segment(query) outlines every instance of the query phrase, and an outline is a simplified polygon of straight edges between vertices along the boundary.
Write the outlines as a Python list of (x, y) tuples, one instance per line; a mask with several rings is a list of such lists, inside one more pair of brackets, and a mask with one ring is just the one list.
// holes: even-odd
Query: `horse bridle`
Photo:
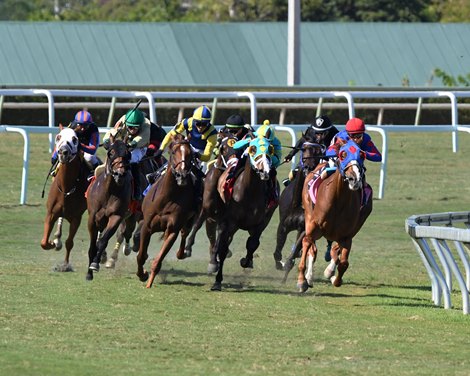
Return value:
[[(178, 179), (182, 179), (186, 178), (187, 174), (190, 172), (191, 168), (192, 161), (180, 171), (177, 170), (178, 166), (186, 162), (185, 160), (178, 161), (177, 163), (174, 163), (173, 158), (176, 152), (175, 153), (175, 149), (177, 146), (184, 145), (188, 145), (189, 147), (189, 141), (185, 139), (185, 140), (178, 141), (174, 142), (171, 148), (171, 152), (170, 161), (171, 171), (174, 177)], [(188, 150), (191, 150), (190, 146)]]

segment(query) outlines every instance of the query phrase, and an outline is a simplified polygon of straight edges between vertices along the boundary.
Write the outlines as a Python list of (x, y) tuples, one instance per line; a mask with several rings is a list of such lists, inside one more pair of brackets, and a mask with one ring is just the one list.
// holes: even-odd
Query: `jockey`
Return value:
[[(280, 164), (282, 156), (282, 148), (281, 143), (275, 135), (274, 129), (270, 124), (269, 120), (265, 120), (262, 126), (257, 129), (253, 134), (255, 136), (259, 138), (264, 138), (268, 140), (273, 148), (272, 150), (271, 159), (271, 168), (270, 177), (268, 185), (268, 208), (277, 202), (278, 195), (276, 181), (276, 177), (277, 173), (276, 169)], [(243, 154), (240, 160), (230, 172), (227, 178), (226, 187), (232, 185), (237, 172), (244, 164), (240, 162), (247, 156), (247, 147), (252, 139), (252, 136), (249, 135), (242, 140), (236, 142), (233, 149), (239, 150), (243, 150)]]
[(155, 156), (160, 156), (168, 145), (173, 136), (185, 132), (188, 138), (193, 151), (200, 162), (207, 162), (210, 160), (212, 153), (217, 141), (217, 131), (211, 123), (211, 119), (212, 115), (210, 109), (204, 105), (195, 109), (192, 117), (183, 119), (178, 123), (174, 127), (165, 137), (161, 144)]
[[(289, 154), (284, 158), (284, 162), (290, 162), (294, 156), (300, 150), (305, 142), (316, 143), (322, 145), (326, 149), (330, 144), (334, 137), (339, 132), (327, 115), (317, 116), (303, 134)], [(291, 182), (299, 169), (300, 161), (294, 170), (290, 170), (289, 177), (283, 180), (283, 184), (286, 186)]]
[[(382, 158), (381, 154), (373, 142), (371, 138), (365, 131), (365, 125), (363, 120), (359, 118), (350, 118), (346, 124), (346, 128), (336, 135), (332, 143), (328, 148), (326, 152), (326, 156), (331, 157), (336, 157), (340, 147), (339, 140), (349, 141), (351, 139), (356, 143), (365, 154), (366, 159), (375, 162), (381, 162)], [(372, 188), (365, 180), (365, 176), (363, 177), (364, 183), (364, 193), (365, 199), (363, 207), (367, 201), (368, 197), (371, 197), (372, 193)]]
[(130, 166), (134, 183), (134, 189), (133, 196), (134, 200), (141, 200), (142, 196), (140, 184), (140, 174), (139, 163), (146, 154), (146, 151), (150, 141), (150, 132), (151, 123), (149, 119), (144, 116), (143, 112), (136, 108), (130, 110), (117, 121), (113, 129), (107, 132), (103, 141), (105, 149), (109, 149), (110, 137), (112, 136), (118, 139), (124, 140), (127, 144), (131, 153), (131, 157)]
[(351, 139), (365, 152), (366, 158), (368, 160), (376, 162), (381, 162), (382, 158), (381, 154), (372, 141), (371, 137), (365, 132), (365, 125), (363, 120), (358, 118), (350, 118), (346, 124), (346, 129), (336, 134), (332, 143), (328, 148), (326, 152), (326, 156), (336, 156), (338, 150), (338, 140), (341, 139), (347, 141)]
[(246, 124), (242, 116), (236, 114), (230, 116), (226, 121), (226, 125), (219, 132), (229, 132), (239, 140), (243, 139), (250, 131), (255, 132), (249, 124)]
[(212, 153), (217, 142), (217, 131), (211, 123), (212, 114), (210, 110), (207, 106), (203, 105), (195, 109), (192, 117), (183, 119), (178, 123), (174, 127), (165, 137), (162, 142), (158, 151), (156, 152), (155, 157), (160, 157), (174, 135), (181, 134), (185, 132), (195, 156), (197, 164), (197, 168), (192, 171), (196, 177), (197, 194), (198, 198), (202, 198), (202, 180), (204, 174), (200, 167), (201, 162), (207, 162), (211, 159)]
[[(219, 147), (222, 140), (223, 134), (230, 133), (237, 139), (235, 140), (240, 140), (246, 137), (250, 132), (253, 133), (254, 129), (248, 124), (246, 124), (242, 116), (236, 114), (230, 116), (226, 121), (226, 125), (219, 130), (216, 147), (214, 149), (214, 155), (218, 155), (219, 151)], [(240, 151), (237, 155), (238, 158), (240, 158), (243, 151)]]
[[(96, 153), (99, 143), (99, 132), (98, 128), (92, 119), (91, 114), (87, 111), (83, 110), (76, 113), (74, 120), (70, 123), (68, 127), (74, 130), (80, 142), (79, 147), (83, 152), (85, 162), (90, 170), (93, 171), (101, 162), (96, 155)], [(51, 163), (55, 164), (58, 158), (56, 149), (51, 159)]]

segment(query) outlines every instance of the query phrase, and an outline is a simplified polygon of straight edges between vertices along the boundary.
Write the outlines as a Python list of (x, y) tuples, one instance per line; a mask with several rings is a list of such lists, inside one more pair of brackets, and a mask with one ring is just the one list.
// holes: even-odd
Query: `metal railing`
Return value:
[[(470, 244), (470, 212), (448, 212), (442, 213), (416, 215), (408, 218), (405, 223), (405, 228), (417, 250), (431, 281), (432, 293), (432, 299), (435, 305), (441, 306), (441, 296), (444, 300), (444, 309), (452, 308), (451, 297), (453, 276), (457, 282), (462, 294), (463, 314), (469, 314), (470, 305), (469, 301), (470, 279), (470, 261), (468, 244)], [(460, 270), (459, 265), (465, 270), (465, 278)], [(465, 226), (460, 228), (454, 226), (459, 224)], [(435, 255), (439, 261), (438, 264)]]
[[(330, 92), (236, 92), (213, 91), (203, 92), (154, 92), (132, 91), (65, 90), (26, 89), (22, 90), (4, 89), (0, 91), (0, 112), (4, 102), (4, 96), (44, 96), (48, 100), (49, 150), (53, 150), (53, 138), (55, 123), (55, 97), (70, 97), (111, 98), (108, 126), (112, 124), (110, 120), (113, 116), (117, 98), (126, 99), (145, 99), (149, 110), (150, 121), (157, 122), (157, 109), (156, 100), (167, 99), (177, 100), (206, 99), (213, 101), (214, 113), (219, 105), (218, 99), (231, 99), (250, 107), (250, 123), (254, 128), (259, 124), (257, 111), (259, 105), (264, 104), (258, 100), (273, 99), (291, 101), (295, 99), (300, 100), (318, 99), (317, 106), (321, 106), (324, 98), (343, 99), (348, 110), (349, 118), (354, 116), (356, 107), (355, 99), (404, 98), (448, 98), (450, 103), (447, 107), (451, 113), (451, 124), (435, 125), (367, 125), (366, 130), (370, 132), (376, 132), (382, 137), (382, 158), (377, 199), (382, 199), (384, 196), (388, 156), (388, 132), (450, 132), (452, 136), (452, 152), (458, 152), (458, 131), (470, 133), (470, 127), (458, 124), (458, 98), (465, 98), (470, 97), (470, 92), (462, 91), (417, 91), (413, 92), (405, 91), (391, 91), (361, 92), (357, 91), (345, 92), (334, 91)], [(286, 127), (280, 121), (279, 124), (274, 124), (279, 131), (288, 132), (294, 146), (296, 139), (295, 131), (306, 128), (306, 124), (292, 124)], [(27, 184), (27, 168), (28, 160), (24, 161), (23, 176), (22, 191), (24, 191)], [(27, 127), (13, 126), (9, 125), (0, 127), (0, 131), (9, 132), (16, 128), (28, 129)], [(22, 194), (21, 205), (26, 203), (26, 193)], [(27, 142), (25, 141), (25, 154), (28, 159)], [(345, 124), (336, 124), (339, 129), (343, 128)], [(33, 132), (31, 127), (27, 132)], [(295, 158), (291, 163), (295, 165)], [(28, 136), (22, 133), (24, 138)]]

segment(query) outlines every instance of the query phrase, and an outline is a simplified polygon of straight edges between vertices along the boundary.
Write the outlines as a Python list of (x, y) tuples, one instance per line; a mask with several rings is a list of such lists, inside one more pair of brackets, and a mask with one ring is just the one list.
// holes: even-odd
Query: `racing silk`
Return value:
[[(359, 146), (364, 153), (365, 151), (366, 159), (375, 162), (381, 162), (382, 158), (381, 154), (372, 141), (370, 136), (364, 132), (362, 141)], [(347, 141), (351, 139), (348, 135), (346, 130), (341, 131), (335, 136), (334, 141), (328, 148), (326, 152), (326, 156), (337, 156), (337, 147), (338, 139), (341, 139)]]
[[(273, 141), (270, 142), (271, 146), (273, 146), (273, 151), (271, 155), (270, 154), (272, 166), (273, 168), (277, 168), (280, 164), (282, 156), (282, 148), (281, 143), (277, 137), (274, 137)], [(243, 139), (236, 142), (233, 147), (236, 150), (245, 150), (253, 138), (249, 136)]]
[(97, 149), (99, 144), (99, 132), (98, 127), (94, 124), (90, 124), (88, 128), (83, 131), (78, 133), (77, 136), (79, 140), (80, 144), (80, 149), (86, 153), (93, 155), (96, 154)]
[[(305, 142), (317, 143), (316, 134), (321, 132), (315, 131), (312, 127), (308, 127), (306, 131), (302, 134), (301, 138), (297, 142), (294, 149), (292, 149), (286, 157), (290, 160), (297, 154), (302, 147)], [(326, 148), (330, 145), (335, 136), (339, 132), (336, 127), (333, 126), (325, 132), (325, 136), (320, 144)]]
[(139, 131), (137, 135), (132, 136), (128, 133), (127, 128), (124, 124), (125, 118), (124, 114), (116, 123), (113, 129), (107, 132), (102, 142), (106, 143), (109, 139), (112, 134), (116, 139), (120, 139), (127, 142), (127, 144), (131, 146), (136, 149), (145, 148), (149, 145), (150, 139), (150, 119), (145, 118), (144, 122), (141, 126)]
[(217, 142), (217, 136), (218, 132), (211, 123), (202, 134), (196, 129), (198, 128), (192, 126), (193, 118), (190, 118), (186, 118), (174, 126), (174, 127), (165, 137), (160, 147), (160, 150), (165, 150), (171, 139), (175, 135), (185, 132), (193, 149), (200, 154), (200, 161), (207, 162), (211, 159), (212, 152)]

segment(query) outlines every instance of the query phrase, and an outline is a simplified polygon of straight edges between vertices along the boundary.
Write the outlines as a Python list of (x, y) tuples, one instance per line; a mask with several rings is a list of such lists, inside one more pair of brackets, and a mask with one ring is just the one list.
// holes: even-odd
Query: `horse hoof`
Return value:
[(208, 266), (207, 271), (210, 275), (211, 274), (218, 272), (219, 268), (219, 266), (220, 265), (216, 264), (209, 263)]
[(275, 261), (275, 266), (276, 270), (282, 270), (280, 271), (284, 270), (284, 266), (282, 262), (280, 261)]
[(298, 287), (300, 293), (305, 293), (308, 289), (309, 287), (307, 281), (303, 281), (302, 283), (297, 283), (297, 287)]
[(129, 244), (125, 244), (123, 247), (123, 253), (125, 256), (129, 256), (131, 254), (132, 250), (131, 246)]
[(115, 268), (115, 260), (112, 258), (111, 258), (107, 260), (105, 264), (105, 267), (111, 269)]
[(94, 271), (99, 272), (100, 268), (100, 267), (99, 263), (93, 262), (92, 262), (89, 267), (90, 270)]
[(54, 239), (53, 244), (54, 242), (55, 249), (56, 251), (60, 251), (62, 248), (62, 243), (60, 239)]
[(244, 258), (240, 259), (240, 264), (242, 268), (248, 268), (252, 269), (253, 267), (253, 260), (248, 260), (247, 258)]
[(137, 273), (137, 275), (140, 281), (142, 282), (146, 282), (148, 280), (149, 276), (148, 272), (146, 271), (141, 274)]
[(186, 258), (187, 257), (184, 251), (178, 251), (176, 254), (176, 256), (178, 260), (182, 260)]
[[(296, 262), (292, 259), (287, 259), (283, 264), (283, 270), (287, 272), (288, 271), (290, 271), (293, 267), (295, 263)], [(282, 265), (282, 262), (281, 263)]]
[(88, 273), (86, 276), (86, 280), (88, 281), (92, 281), (93, 279), (93, 275), (92, 273)]
[(330, 262), (331, 260), (331, 255), (330, 250), (328, 247), (327, 250), (325, 252), (324, 258), (326, 262)]
[(342, 280), (341, 280), (335, 276), (332, 276), (330, 280), (333, 285), (334, 286), (336, 287), (340, 287), (342, 284)]
[(215, 282), (211, 288), (211, 291), (219, 291), (223, 290), (221, 288), (221, 283), (219, 282)]

